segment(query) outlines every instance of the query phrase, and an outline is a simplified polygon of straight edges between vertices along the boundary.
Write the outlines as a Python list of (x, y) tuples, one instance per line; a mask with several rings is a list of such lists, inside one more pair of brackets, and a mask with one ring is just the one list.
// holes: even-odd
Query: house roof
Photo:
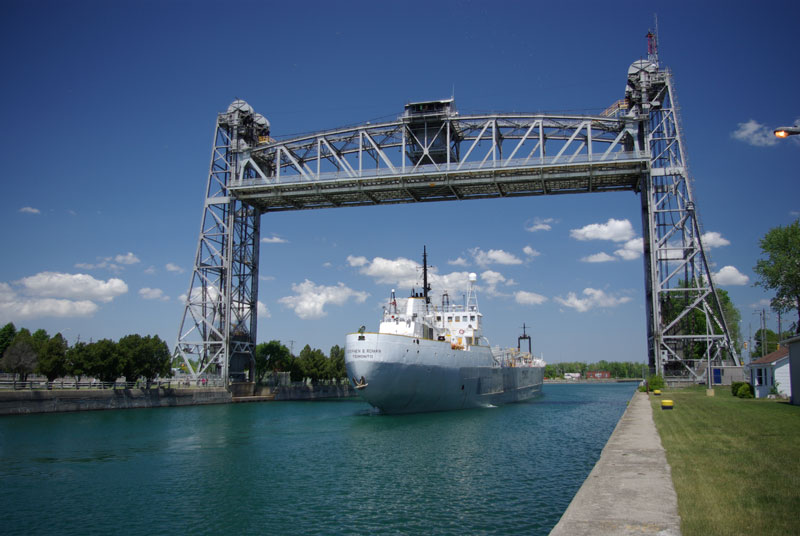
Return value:
[(751, 365), (770, 364), (781, 359), (789, 355), (789, 350), (788, 346), (783, 346), (775, 351), (763, 357), (751, 362)]

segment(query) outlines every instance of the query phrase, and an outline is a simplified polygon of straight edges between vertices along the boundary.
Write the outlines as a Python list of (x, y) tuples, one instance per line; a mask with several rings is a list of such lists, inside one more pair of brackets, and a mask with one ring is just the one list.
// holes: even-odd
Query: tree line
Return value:
[(309, 345), (305, 345), (298, 356), (294, 356), (288, 348), (277, 340), (273, 340), (266, 343), (260, 343), (255, 347), (256, 375), (257, 383), (263, 383), (270, 374), (280, 372), (289, 372), (292, 381), (301, 381), (306, 378), (310, 378), (312, 382), (343, 379), (347, 377), (344, 361), (344, 349), (337, 345), (333, 345), (328, 356), (321, 349), (312, 349)]
[(629, 362), (610, 362), (605, 360), (601, 360), (596, 363), (570, 362), (566, 362), (550, 364), (546, 364), (544, 376), (547, 378), (563, 378), (565, 373), (580, 373), (583, 378), (588, 371), (596, 371), (609, 372), (612, 378), (622, 379), (631, 378), (642, 378), (643, 371), (647, 374), (647, 365), (643, 363)]
[(113, 382), (123, 375), (128, 382), (144, 378), (148, 384), (158, 377), (171, 377), (170, 354), (167, 344), (157, 336), (128, 335), (117, 341), (106, 339), (88, 343), (79, 341), (70, 347), (60, 332), (51, 337), (42, 328), (32, 333), (24, 327), (17, 331), (13, 323), (7, 323), (0, 331), (0, 369), (13, 374), (22, 381), (26, 381), (28, 374), (35, 373), (43, 375), (51, 382), (58, 378), (70, 376), (78, 382), (84, 377), (94, 377), (103, 382)]

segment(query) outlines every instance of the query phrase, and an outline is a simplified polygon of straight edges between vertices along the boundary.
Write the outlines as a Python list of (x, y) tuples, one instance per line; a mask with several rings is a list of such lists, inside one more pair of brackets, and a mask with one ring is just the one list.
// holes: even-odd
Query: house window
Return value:
[(761, 386), (764, 382), (763, 383), (764, 370), (761, 368), (757, 368), (756, 371), (756, 385)]

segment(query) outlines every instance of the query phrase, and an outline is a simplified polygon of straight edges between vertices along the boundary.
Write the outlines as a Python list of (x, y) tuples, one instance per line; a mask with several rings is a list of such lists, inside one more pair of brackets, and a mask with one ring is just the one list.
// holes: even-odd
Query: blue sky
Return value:
[[(402, 2), (60, 2), (10, 1), (0, 21), (3, 120), (0, 213), (3, 253), (0, 265), (0, 322), (63, 333), (68, 340), (116, 339), (130, 333), (155, 334), (175, 343), (197, 242), (216, 114), (241, 97), (270, 120), (274, 137), (399, 116), (405, 102), (454, 97), (461, 114), (485, 111), (598, 113), (623, 96), (627, 67), (646, 54), (645, 36), (658, 9), (661, 63), (674, 71), (696, 201), (707, 240), (712, 268), (742, 313), (744, 337), (759, 326), (756, 312), (770, 296), (753, 285), (759, 239), (771, 228), (800, 218), (800, 143), (772, 138), (771, 129), (799, 119), (800, 54), (796, 36), (800, 5), (795, 2), (673, 2), (668, 5), (637, 2)], [(373, 330), (392, 287), (405, 297), (409, 261), (419, 262), (424, 244), (439, 275), (473, 271), (481, 275), (479, 301), (491, 343), (513, 345), (524, 321), (531, 328), (535, 349), (549, 361), (646, 360), (643, 263), (626, 245), (641, 234), (639, 198), (631, 193), (599, 194), (267, 214), (262, 222), (260, 300), (268, 312), (259, 319), (259, 340), (279, 339), (298, 352), (305, 343), (326, 351), (363, 323)]]

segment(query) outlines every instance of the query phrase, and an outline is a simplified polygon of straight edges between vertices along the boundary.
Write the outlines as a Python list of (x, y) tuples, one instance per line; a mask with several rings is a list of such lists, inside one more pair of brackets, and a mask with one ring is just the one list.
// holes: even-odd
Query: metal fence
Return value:
[(78, 381), (71, 379), (58, 379), (51, 382), (44, 378), (30, 378), (23, 381), (11, 379), (0, 379), (0, 391), (5, 390), (72, 390), (91, 389), (95, 390), (132, 389), (208, 388), (213, 387), (225, 387), (224, 382), (218, 378), (201, 378), (195, 379), (188, 378), (178, 378), (158, 379), (149, 383), (143, 380), (131, 382), (124, 381), (104, 382), (98, 380)]

